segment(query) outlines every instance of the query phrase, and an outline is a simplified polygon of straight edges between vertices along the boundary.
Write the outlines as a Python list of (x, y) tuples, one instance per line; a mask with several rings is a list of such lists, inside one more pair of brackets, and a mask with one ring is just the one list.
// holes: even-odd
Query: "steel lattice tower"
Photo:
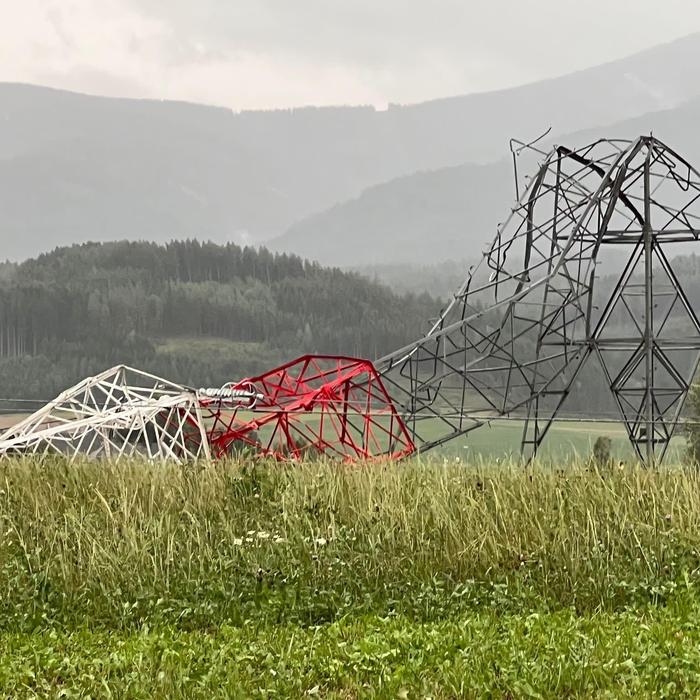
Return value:
[[(674, 270), (669, 251), (679, 244), (697, 241), (700, 234), (700, 175), (687, 161), (656, 138), (644, 136), (633, 141), (601, 140), (576, 151), (560, 146), (545, 155), (541, 165), (483, 257), (423, 338), (375, 363), (418, 445), (424, 450), (480, 427), (493, 416), (522, 416), (526, 421), (521, 445), (526, 458), (533, 457), (588, 362), (597, 360), (639, 458), (648, 464), (662, 460), (677, 423), (700, 357), (700, 323)], [(625, 263), (611, 289), (601, 283), (595, 265), (614, 247), (625, 252)]]
[[(0, 455), (17, 453), (83, 455), (109, 459), (138, 456), (179, 461), (226, 456), (242, 449), (278, 459), (300, 459), (319, 454), (339, 460), (400, 459), (463, 435), (502, 415), (524, 420), (522, 447), (526, 459), (532, 458), (566, 404), (595, 375), (606, 385), (641, 461), (651, 464), (661, 461), (680, 420), (683, 405), (700, 359), (700, 322), (679, 279), (671, 252), (684, 252), (683, 244), (696, 243), (700, 234), (700, 175), (687, 161), (651, 135), (631, 141), (601, 140), (576, 151), (560, 146), (542, 155), (542, 162), (482, 258), (423, 337), (377, 361), (337, 356), (304, 356), (261, 375), (213, 389), (194, 390), (121, 366), (80, 382), (0, 437)], [(623, 262), (614, 275), (602, 276), (596, 266), (615, 249), (623, 252)]]

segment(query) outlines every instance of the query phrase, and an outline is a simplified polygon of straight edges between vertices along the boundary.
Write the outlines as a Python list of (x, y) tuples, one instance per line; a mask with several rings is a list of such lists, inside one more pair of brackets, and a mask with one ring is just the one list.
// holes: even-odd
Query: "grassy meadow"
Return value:
[[(611, 439), (611, 455), (615, 462), (634, 463), (637, 459), (628, 438), (624, 425), (618, 422), (585, 420), (580, 422), (568, 421), (554, 421), (538, 453), (539, 461), (549, 464), (566, 464), (583, 461), (591, 455), (596, 439), (602, 435)], [(519, 458), (524, 421), (512, 419), (493, 419), (490, 424), (486, 424), (462, 437), (448, 442), (428, 454), (437, 454), (441, 457), (459, 458), (461, 462), (479, 464), (485, 462), (508, 462)], [(666, 461), (676, 463), (683, 461), (686, 450), (686, 439), (680, 434), (673, 438), (669, 446)]]
[(642, 470), (632, 466), (599, 471), (583, 463), (563, 467), (459, 464), (454, 459), (435, 457), (403, 463), (345, 466), (320, 462), (296, 465), (230, 463), (184, 467), (138, 463), (114, 465), (6, 460), (0, 463), (0, 697), (317, 697), (342, 698), (377, 697), (697, 697), (700, 692), (700, 474), (687, 467)]

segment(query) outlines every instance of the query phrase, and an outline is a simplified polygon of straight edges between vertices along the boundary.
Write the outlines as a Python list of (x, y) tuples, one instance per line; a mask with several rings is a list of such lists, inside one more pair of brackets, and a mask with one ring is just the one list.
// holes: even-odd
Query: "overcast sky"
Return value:
[(594, 65), (700, 30), (700, 3), (696, 0), (0, 0), (0, 80), (43, 84), (97, 94), (176, 99), (224, 105), (237, 109), (284, 107), (303, 105), (415, 102), (436, 97), (507, 87)]

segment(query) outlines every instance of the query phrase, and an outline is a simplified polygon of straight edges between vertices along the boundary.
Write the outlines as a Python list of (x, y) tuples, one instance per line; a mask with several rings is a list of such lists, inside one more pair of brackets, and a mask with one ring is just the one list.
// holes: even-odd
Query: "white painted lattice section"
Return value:
[(19, 454), (62, 454), (72, 459), (84, 457), (116, 460), (135, 457), (183, 462), (210, 457), (207, 435), (196, 391), (124, 365), (120, 365), (83, 381), (59, 395), (56, 399), (0, 435), (0, 455)]

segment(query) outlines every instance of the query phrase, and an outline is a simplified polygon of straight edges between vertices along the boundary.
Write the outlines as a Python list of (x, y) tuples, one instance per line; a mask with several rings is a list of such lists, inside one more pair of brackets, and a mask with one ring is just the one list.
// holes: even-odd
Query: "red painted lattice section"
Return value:
[(253, 406), (227, 408), (213, 401), (201, 405), (208, 423), (208, 434), (212, 456), (221, 457), (247, 446), (262, 454), (283, 459), (293, 459), (316, 455), (348, 461), (384, 458), (398, 459), (415, 452), (415, 445), (371, 361), (347, 357), (306, 355), (267, 373), (239, 382), (234, 388), (254, 389), (258, 396)]

